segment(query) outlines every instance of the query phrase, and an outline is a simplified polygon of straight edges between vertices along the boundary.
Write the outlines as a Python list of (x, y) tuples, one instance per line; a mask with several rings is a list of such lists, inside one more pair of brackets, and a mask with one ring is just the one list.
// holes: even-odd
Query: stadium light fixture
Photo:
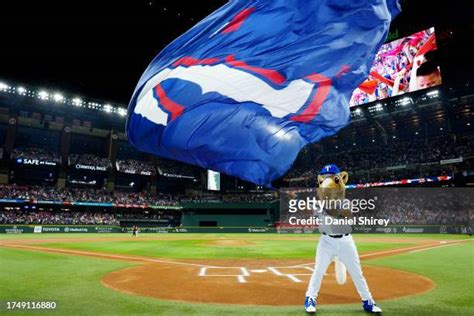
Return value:
[(469, 122), (465, 125), (470, 126), (471, 124)]
[(123, 108), (119, 108), (118, 110), (118, 114), (121, 116), (125, 116), (127, 114), (127, 110)]
[(18, 94), (22, 95), (26, 94), (26, 90), (25, 88), (20, 86), (20, 87), (17, 88), (17, 90)]
[(125, 106), (121, 108), (119, 105), (118, 107), (108, 104), (104, 104), (86, 100), (86, 101), (78, 97), (70, 98), (63, 94), (58, 92), (50, 93), (45, 90), (31, 90), (23, 86), (11, 86), (1, 80), (0, 85), (0, 92), (10, 92), (14, 94), (31, 97), (32, 98), (38, 98), (44, 100), (49, 100), (60, 103), (65, 103), (70, 104), (77, 107), (86, 107), (92, 110), (99, 110), (104, 111), (108, 113), (116, 113), (121, 116), (126, 116), (128, 112), (127, 108)]
[(358, 108), (355, 110), (356, 114), (361, 114), (362, 110), (359, 108)]
[(47, 100), (49, 98), (49, 94), (46, 91), (42, 90), (38, 93), (38, 97), (43, 100)]
[(435, 97), (439, 95), (439, 90), (434, 90), (432, 91), (431, 91), (427, 93), (426, 94), (426, 95), (431, 97)]
[(53, 96), (53, 100), (56, 102), (60, 102), (64, 101), (64, 97), (63, 95), (59, 93), (55, 93)]
[(102, 106), (98, 103), (94, 102), (88, 102), (88, 108), (91, 109), (97, 110), (97, 109)]
[(407, 105), (411, 103), (412, 102), (411, 98), (407, 97), (403, 98), (401, 101), (401, 105)]
[(72, 100), (72, 104), (76, 106), (81, 106), (82, 104), (82, 100), (79, 98), (75, 98)]

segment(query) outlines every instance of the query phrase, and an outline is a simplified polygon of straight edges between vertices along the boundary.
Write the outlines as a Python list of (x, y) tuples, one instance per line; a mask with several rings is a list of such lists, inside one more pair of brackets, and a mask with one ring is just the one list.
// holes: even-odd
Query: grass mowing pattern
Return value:
[[(127, 241), (93, 242), (69, 243), (52, 243), (40, 244), (45, 247), (118, 254), (135, 255), (163, 258), (182, 259), (312, 259), (315, 254), (316, 241), (298, 240), (260, 240), (252, 241), (253, 245), (240, 247), (232, 247), (212, 246), (206, 245), (207, 240), (196, 239), (190, 240), (134, 240)], [(394, 243), (358, 242), (357, 245), (360, 253), (373, 252), (413, 246), (409, 243)]]
[[(39, 313), (43, 315), (91, 315), (95, 314), (114, 315), (140, 314), (145, 315), (276, 315), (304, 315), (302, 307), (271, 308), (265, 307), (248, 307), (170, 302), (122, 294), (104, 287), (100, 284), (100, 279), (105, 273), (135, 265), (130, 263), (86, 257), (47, 253), (5, 248), (0, 248), (0, 301), (13, 300), (53, 300), (58, 302), (58, 310), (48, 312), (15, 312), (14, 315), (29, 315)], [(474, 315), (474, 243), (468, 242), (456, 245), (414, 253), (408, 253), (365, 261), (369, 264), (385, 266), (421, 274), (433, 280), (438, 285), (433, 291), (419, 296), (379, 302), (387, 315)], [(319, 307), (319, 315), (364, 315), (358, 304), (332, 306), (328, 305)], [(196, 251), (196, 246), (185, 242), (182, 250), (191, 247), (188, 251)], [(268, 249), (267, 254), (273, 254), (273, 246), (264, 243), (263, 247)], [(360, 242), (359, 250), (373, 248), (370, 242), (365, 246)], [(280, 250), (288, 246), (284, 240), (280, 240)], [(314, 253), (315, 242), (311, 242), (311, 258)], [(151, 245), (145, 242), (144, 251), (149, 251)], [(293, 253), (302, 253), (302, 248)], [(6, 310), (0, 309), (2, 315)], [(418, 237), (425, 238), (425, 234)], [(152, 247), (157, 246), (151, 242)], [(387, 244), (381, 243), (383, 247)]]

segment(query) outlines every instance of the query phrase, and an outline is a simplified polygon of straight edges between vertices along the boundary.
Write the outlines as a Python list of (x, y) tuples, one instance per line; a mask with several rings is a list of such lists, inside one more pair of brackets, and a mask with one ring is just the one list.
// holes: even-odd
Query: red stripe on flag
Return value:
[(192, 57), (186, 56), (188, 57), (183, 57), (173, 63), (174, 68), (182, 65), (182, 66), (186, 66), (201, 65), (210, 65), (219, 62), (219, 58), (215, 58), (197, 59)]
[(337, 72), (336, 77), (339, 78), (349, 72), (350, 68), (350, 66), (348, 65), (343, 65), (339, 71)]
[(318, 74), (314, 74), (307, 77), (307, 79), (319, 84), (319, 86), (311, 102), (305, 110), (301, 114), (291, 117), (291, 120), (303, 123), (306, 123), (312, 120), (319, 114), (321, 107), (326, 99), (329, 93), (331, 87), (332, 81), (331, 79), (322, 75)]
[(181, 115), (184, 109), (184, 107), (170, 99), (169, 98), (164, 90), (161, 86), (162, 85), (158, 85), (155, 87), (155, 91), (159, 99), (159, 103), (169, 112), (171, 113), (171, 121), (175, 119)]
[(196, 65), (198, 62), (198, 60), (192, 57), (186, 56), (188, 57), (183, 57), (178, 60), (172, 64), (174, 65), (172, 66), (176, 67), (181, 65), (185, 66), (189, 66)]
[[(258, 74), (275, 83), (276, 84), (283, 84), (286, 80), (285, 76), (284, 76), (275, 70), (268, 69), (251, 66), (243, 61), (236, 61), (234, 55), (230, 55), (225, 58), (225, 63), (236, 68), (247, 70), (254, 73)], [(182, 66), (186, 66), (188, 67), (198, 65), (210, 65), (218, 63), (221, 60), (218, 58), (214, 58), (198, 59), (188, 56), (179, 59), (175, 62), (173, 64), (174, 67)]]
[(275, 70), (262, 68), (251, 66), (246, 63), (243, 61), (239, 61), (235, 60), (234, 56), (230, 54), (225, 60), (227, 64), (233, 66), (233, 67), (243, 69), (261, 75), (267, 79), (277, 84), (283, 84), (286, 80), (285, 76), (284, 76), (277, 71)]
[(243, 10), (236, 15), (227, 25), (221, 32), (224, 33), (229, 33), (238, 30), (245, 21), (255, 10), (256, 9), (252, 7)]
[(200, 65), (207, 65), (214, 64), (220, 61), (219, 60), (218, 58), (207, 58), (202, 60), (201, 61)]

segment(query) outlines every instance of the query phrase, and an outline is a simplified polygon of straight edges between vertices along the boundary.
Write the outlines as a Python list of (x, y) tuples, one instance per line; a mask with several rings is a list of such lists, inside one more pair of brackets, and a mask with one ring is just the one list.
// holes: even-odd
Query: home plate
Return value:
[(251, 272), (256, 273), (263, 273), (269, 271), (266, 269), (257, 269), (255, 270), (250, 270)]

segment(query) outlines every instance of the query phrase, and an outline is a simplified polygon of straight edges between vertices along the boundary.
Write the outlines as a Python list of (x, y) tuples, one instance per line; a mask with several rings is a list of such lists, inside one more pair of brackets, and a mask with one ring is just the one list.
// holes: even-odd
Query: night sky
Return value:
[[(138, 78), (155, 55), (167, 44), (214, 10), (228, 1), (222, 0), (195, 1), (121, 0), (112, 1), (106, 0), (69, 0), (65, 1), (1, 1), (0, 6), (0, 23), (2, 44), (0, 48), (0, 80), (48, 89), (58, 89), (110, 102), (128, 103)], [(434, 25), (438, 30), (438, 43), (444, 58), (444, 74), (453, 85), (464, 83), (472, 77), (473, 39), (474, 27), (471, 16), (474, 1), (462, 0), (445, 1), (441, 7), (433, 1), (413, 0), (402, 2), (403, 13), (392, 23), (392, 31), (398, 29), (401, 36), (410, 34)]]

